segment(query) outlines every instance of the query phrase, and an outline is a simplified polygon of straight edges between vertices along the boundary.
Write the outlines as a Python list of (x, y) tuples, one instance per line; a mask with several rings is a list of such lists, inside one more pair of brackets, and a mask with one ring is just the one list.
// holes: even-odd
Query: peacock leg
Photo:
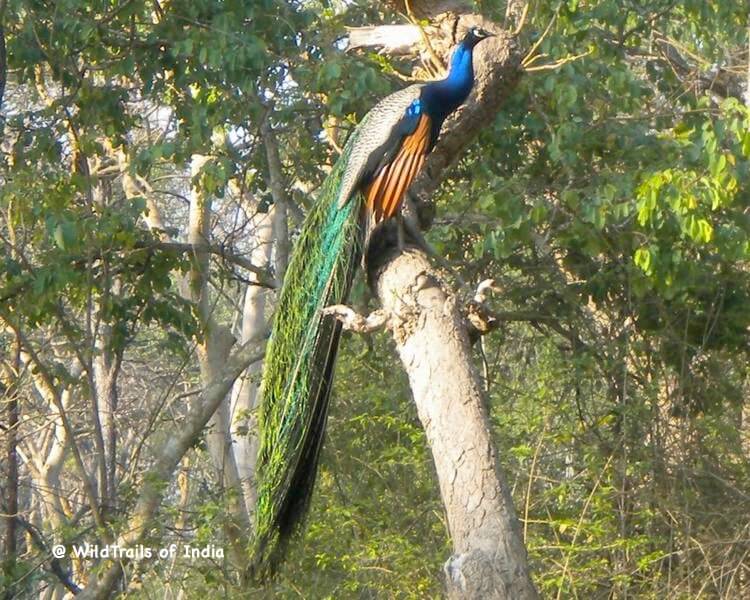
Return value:
[(397, 233), (397, 244), (398, 254), (402, 253), (405, 247), (405, 220), (401, 211), (399, 210), (396, 215)]

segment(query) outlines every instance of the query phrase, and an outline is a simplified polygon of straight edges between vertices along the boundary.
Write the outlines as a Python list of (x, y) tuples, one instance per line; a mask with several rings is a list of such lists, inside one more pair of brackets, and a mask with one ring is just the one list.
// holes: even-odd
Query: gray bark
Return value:
[(472, 362), (466, 322), (461, 315), (455, 295), (448, 291), (422, 253), (410, 250), (395, 257), (380, 270), (376, 277), (377, 294), (383, 307), (391, 315), (390, 324), (399, 355), (409, 378), (414, 400), (432, 452), (455, 553), (444, 565), (449, 598), (494, 598), (520, 600), (538, 598), (530, 577), (525, 549), (509, 490), (501, 471), (492, 439), (480, 380)]
[(287, 213), (288, 202), (285, 185), (283, 171), (277, 139), (269, 122), (273, 109), (271, 107), (260, 128), (268, 165), (268, 184), (274, 201), (274, 225), (276, 244), (275, 274), (278, 285), (282, 281), (288, 262), (290, 252)]
[[(258, 402), (259, 381), (262, 365), (260, 361), (250, 366), (244, 374), (235, 383), (232, 395), (231, 415), (233, 448), (242, 488), (247, 514), (252, 517), (256, 499), (254, 475), (257, 456), (258, 443), (256, 410)], [(244, 342), (261, 334), (267, 329), (265, 314), (269, 291), (257, 285), (248, 285), (246, 289), (241, 318), (240, 342)], [(268, 213), (257, 213), (252, 217), (254, 245), (251, 255), (253, 264), (265, 266), (270, 263), (274, 234), (275, 209)], [(251, 275), (251, 281), (256, 276)]]

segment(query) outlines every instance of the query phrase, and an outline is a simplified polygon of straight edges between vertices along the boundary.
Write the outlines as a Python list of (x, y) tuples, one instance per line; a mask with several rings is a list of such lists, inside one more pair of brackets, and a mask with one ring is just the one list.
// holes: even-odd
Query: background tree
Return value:
[[(265, 325), (295, 232), (348, 131), (375, 101), (411, 78), (439, 75), (451, 35), (445, 28), (463, 3), (255, 2), (38, 2), (2, 1), (2, 125), (0, 213), (0, 393), (2, 408), (3, 590), (9, 595), (59, 597), (104, 577), (136, 595), (241, 595), (250, 589), (240, 576), (253, 500), (254, 409)], [(750, 112), (748, 108), (748, 11), (741, 3), (697, 0), (540, 2), (527, 5), (479, 1), (468, 9), (498, 24), (523, 23), (515, 52), (525, 74), (499, 87), (500, 116), (480, 118), (455, 138), (458, 148), (480, 134), (449, 170), (456, 148), (437, 149), (427, 176), (415, 187), (429, 240), (455, 267), (472, 295), (478, 283), (492, 277), (497, 291), (479, 307), (493, 331), (475, 343), (494, 439), (518, 510), (536, 584), (544, 597), (745, 597), (750, 585), (750, 434), (747, 396)], [(434, 468), (389, 334), (345, 335), (320, 477), (306, 535), (267, 595), (425, 597), (442, 593), (440, 571), (451, 550)], [(224, 561), (143, 561), (118, 570), (94, 560), (51, 558), (52, 544), (105, 543), (121, 535), (158, 548), (173, 541), (224, 546)], [(354, 292), (354, 304), (361, 313), (375, 305), (363, 280)]]

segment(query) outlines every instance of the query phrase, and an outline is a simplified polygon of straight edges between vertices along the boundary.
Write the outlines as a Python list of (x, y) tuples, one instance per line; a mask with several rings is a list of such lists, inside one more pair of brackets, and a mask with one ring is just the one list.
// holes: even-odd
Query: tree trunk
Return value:
[[(4, 558), (0, 565), (1, 573), (13, 573), (15, 568), (17, 549), (17, 531), (16, 522), (18, 510), (18, 500), (19, 482), (17, 449), (18, 439), (19, 405), (18, 400), (17, 380), (14, 376), (7, 378), (8, 386), (4, 384), (5, 377), (0, 377), (0, 396), (6, 403), (6, 415), (5, 424), (7, 428), (6, 447), (6, 459), (5, 496), (3, 509), (5, 525), (4, 538), (3, 542)], [(8, 591), (4, 598), (12, 598), (12, 592)], [(16, 374), (19, 369), (15, 369)], [(4, 374), (0, 372), (0, 376)]]
[(118, 397), (117, 380), (122, 358), (108, 347), (111, 341), (111, 332), (109, 326), (102, 326), (102, 330), (96, 335), (95, 344), (97, 352), (92, 361), (94, 386), (92, 393), (96, 399), (96, 405), (98, 409), (98, 420), (101, 424), (101, 430), (104, 454), (103, 459), (103, 471), (100, 475), (105, 481), (99, 481), (100, 497), (105, 513), (112, 514), (116, 513), (117, 491), (117, 425), (115, 417), (117, 409)]
[[(410, 250), (392, 258), (377, 259), (379, 264), (370, 264), (370, 275), (384, 310), (392, 315), (391, 326), (399, 354), (409, 377), (414, 399), (432, 451), (455, 554), (444, 564), (449, 598), (498, 598), (518, 600), (538, 597), (528, 570), (527, 557), (509, 491), (502, 475), (492, 440), (480, 381), (472, 363), (467, 332), (454, 295), (445, 288), (422, 252)], [(429, 225), (431, 196), (465, 147), (496, 116), (501, 102), (510, 95), (520, 78), (523, 53), (512, 30), (522, 21), (526, 2), (510, 2), (505, 29), (455, 2), (448, 14), (428, 3), (409, 3), (413, 12), (433, 17), (429, 38), (432, 50), (445, 59), (463, 30), (477, 24), (498, 34), (478, 46), (474, 58), (476, 81), (471, 95), (465, 104), (446, 121), (437, 144), (410, 190), (410, 197), (420, 199), (416, 206), (421, 226)], [(374, 256), (386, 254), (375, 249)]]
[[(258, 444), (256, 412), (262, 363), (260, 361), (250, 366), (244, 374), (235, 383), (232, 393), (231, 422), (234, 453), (239, 474), (247, 513), (251, 521), (256, 499), (255, 472)], [(250, 284), (246, 289), (242, 312), (240, 339), (241, 344), (259, 336), (267, 329), (265, 313), (269, 292), (267, 288)], [(254, 225), (253, 232), (254, 245), (251, 254), (251, 260), (255, 265), (268, 266), (271, 260), (271, 251), (274, 239), (275, 208), (267, 213), (256, 213), (252, 219)], [(257, 281), (256, 275), (250, 274), (251, 281)]]
[[(209, 292), (209, 255), (204, 248), (209, 242), (211, 233), (210, 224), (212, 206), (211, 199), (200, 187), (196, 186), (191, 189), (188, 240), (196, 249), (189, 277), (189, 297), (197, 306), (204, 331), (203, 338), (197, 345), (196, 349), (200, 365), (201, 381), (205, 389), (218, 378), (222, 368), (227, 362), (234, 340), (228, 328), (213, 318), (213, 308)], [(229, 492), (226, 496), (232, 518), (224, 526), (235, 563), (242, 569), (250, 523), (242, 496), (239, 473), (232, 449), (230, 399), (228, 394), (210, 417), (206, 439), (207, 447), (219, 485)], [(191, 174), (195, 179), (211, 157), (194, 154), (191, 163)]]
[(285, 188), (283, 170), (277, 140), (269, 121), (271, 116), (272, 109), (270, 109), (260, 128), (267, 159), (268, 169), (268, 184), (272, 194), (274, 205), (274, 230), (276, 241), (275, 277), (279, 284), (282, 280), (288, 263), (290, 249), (287, 216), (287, 207), (288, 203)]
[(449, 598), (496, 598), (518, 600), (538, 598), (529, 574), (526, 552), (508, 488), (500, 469), (496, 451), (492, 439), (480, 381), (472, 363), (466, 323), (460, 313), (455, 295), (447, 290), (422, 252), (407, 250), (386, 263), (376, 275), (376, 289), (382, 306), (391, 316), (391, 326), (399, 355), (408, 374), (414, 398), (433, 456), (455, 552), (444, 565)]

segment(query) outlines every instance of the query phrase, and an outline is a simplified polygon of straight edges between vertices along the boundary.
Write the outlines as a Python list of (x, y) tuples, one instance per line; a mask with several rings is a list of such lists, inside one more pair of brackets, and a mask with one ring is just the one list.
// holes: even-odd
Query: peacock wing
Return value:
[(408, 109), (420, 96), (424, 84), (415, 84), (388, 96), (372, 108), (358, 126), (347, 143), (350, 153), (346, 170), (343, 175), (338, 198), (338, 206), (342, 207), (362, 184), (368, 181), (397, 155), (404, 138), (414, 131), (419, 122), (418, 115), (408, 114)]

